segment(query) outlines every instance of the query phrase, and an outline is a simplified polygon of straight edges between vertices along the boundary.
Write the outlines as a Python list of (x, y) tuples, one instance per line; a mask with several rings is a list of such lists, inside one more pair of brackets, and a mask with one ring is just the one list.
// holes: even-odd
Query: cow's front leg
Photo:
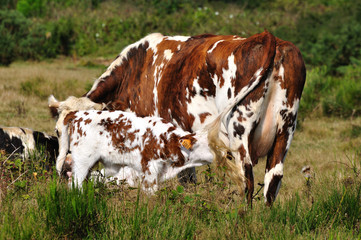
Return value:
[(153, 174), (145, 174), (144, 178), (142, 182), (142, 187), (143, 189), (146, 193), (151, 195), (155, 194), (156, 191), (158, 191), (158, 182), (157, 175)]
[[(93, 156), (90, 157), (85, 155), (84, 152), (86, 152), (83, 147), (85, 146), (80, 146), (80, 148), (74, 148), (72, 149), (75, 153), (72, 154), (72, 180), (74, 184), (75, 187), (81, 188), (83, 182), (87, 177), (89, 173), (91, 168), (97, 163), (97, 158)], [(71, 183), (68, 184), (71, 186)]]

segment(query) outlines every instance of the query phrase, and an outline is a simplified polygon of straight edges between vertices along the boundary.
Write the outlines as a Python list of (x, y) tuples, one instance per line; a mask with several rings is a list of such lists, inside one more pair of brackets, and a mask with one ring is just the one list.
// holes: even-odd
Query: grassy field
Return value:
[[(127, 239), (256, 239), (264, 238), (281, 239), (302, 239), (307, 238), (326, 239), (360, 239), (361, 205), (361, 117), (345, 119), (323, 117), (315, 111), (299, 121), (299, 125), (286, 160), (282, 186), (275, 205), (271, 208), (265, 207), (261, 193), (255, 197), (253, 209), (248, 209), (242, 196), (237, 193), (233, 185), (221, 176), (216, 176), (214, 166), (197, 168), (199, 181), (197, 185), (185, 188), (178, 185), (176, 180), (168, 182), (155, 196), (146, 196), (137, 189), (131, 189), (126, 186), (117, 187), (89, 183), (83, 192), (69, 191), (66, 187), (65, 182), (57, 177), (52, 170), (48, 171), (41, 168), (41, 154), (34, 155), (26, 163), (0, 156), (0, 239), (62, 239), (66, 238)], [(104, 70), (109, 61), (105, 59), (81, 59), (75, 60), (68, 58), (42, 62), (16, 62), (7, 67), (0, 67), (0, 125), (26, 127), (53, 134), (55, 122), (51, 119), (47, 106), (47, 98), (51, 93), (61, 100), (71, 95), (81, 96), (89, 89), (92, 83)], [(255, 168), (255, 183), (263, 183), (265, 161), (263, 158)], [(300, 171), (305, 166), (311, 166), (311, 178), (307, 180)]]

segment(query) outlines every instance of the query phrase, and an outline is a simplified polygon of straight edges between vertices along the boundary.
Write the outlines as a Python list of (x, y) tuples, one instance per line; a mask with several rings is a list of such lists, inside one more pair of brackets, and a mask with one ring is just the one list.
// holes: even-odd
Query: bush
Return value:
[(349, 80), (345, 80), (340, 82), (339, 86), (335, 89), (333, 93), (327, 96), (323, 100), (322, 105), (323, 113), (328, 116), (333, 115), (342, 117), (357, 116), (361, 115), (361, 84), (359, 81)]
[(48, 35), (48, 44), (49, 50), (46, 50), (48, 54), (47, 53), (46, 57), (53, 57), (59, 54), (67, 55), (71, 55), (74, 43), (75, 43), (75, 27), (73, 22), (72, 19), (68, 19), (62, 18), (57, 21), (50, 24)]
[(60, 54), (67, 55), (71, 55), (75, 39), (74, 25), (71, 19), (61, 19), (55, 22), (50, 22), (46, 24), (34, 23), (30, 20), (24, 17), (20, 12), (13, 10), (7, 11), (0, 11), (0, 33), (2, 37), (0, 39), (0, 64), (4, 65), (8, 65), (13, 61), (17, 59), (32, 59), (39, 60), (45, 58), (53, 58)]
[(305, 117), (307, 113), (308, 114), (317, 108), (320, 104), (322, 96), (327, 95), (330, 90), (332, 84), (332, 78), (329, 76), (327, 76), (327, 67), (323, 66), (324, 67), (317, 67), (307, 72), (307, 77), (300, 104), (300, 109), (299, 114), (301, 118)]
[(307, 113), (308, 114), (316, 109), (320, 109), (321, 113), (327, 116), (347, 117), (354, 116), (361, 116), (361, 83), (359, 80), (361, 76), (361, 61), (356, 59), (351, 58), (352, 65), (344, 67), (339, 67), (337, 70), (337, 76), (331, 76), (326, 73), (329, 71), (326, 66), (318, 67), (308, 71), (307, 78), (300, 106), (300, 115), (302, 119)]
[(351, 64), (351, 58), (361, 58), (361, 43), (359, 40), (361, 37), (361, 26), (359, 23), (361, 20), (361, 2), (355, 2), (352, 3), (340, 0), (333, 4), (333, 6), (328, 6), (320, 2), (318, 6), (306, 12), (297, 20), (295, 25), (287, 26), (282, 26), (275, 30), (276, 35), (294, 42), (300, 49), (304, 56), (306, 63), (316, 66), (326, 65), (330, 74), (335, 74), (338, 67)]
[(29, 32), (30, 21), (25, 18), (22, 14), (16, 11), (12, 10), (8, 11), (9, 10), (0, 10), (0, 32), (1, 36), (0, 41), (0, 50), (1, 48), (0, 57), (0, 64), (8, 65), (15, 59), (19, 52), (19, 48), (18, 44), (20, 40), (26, 38)]
[(16, 9), (20, 12), (25, 16), (27, 17), (42, 16), (45, 12), (45, 1), (47, 0), (18, 0), (17, 2)]

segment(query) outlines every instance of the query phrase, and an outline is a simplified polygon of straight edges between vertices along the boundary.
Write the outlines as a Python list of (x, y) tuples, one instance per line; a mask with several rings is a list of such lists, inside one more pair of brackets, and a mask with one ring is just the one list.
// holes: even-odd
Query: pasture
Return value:
[[(137, 188), (130, 188), (126, 185), (116, 186), (89, 182), (82, 192), (67, 189), (65, 180), (59, 179), (54, 169), (47, 171), (43, 168), (41, 152), (35, 153), (23, 163), (20, 159), (11, 160), (4, 156), (0, 156), (0, 239), (56, 239), (60, 238), (121, 239), (256, 239), (264, 238), (281, 239), (327, 238), (354, 239), (361, 238), (360, 226), (361, 222), (361, 117), (338, 118), (322, 116), (317, 109), (301, 115), (295, 135), (286, 159), (282, 187), (273, 208), (265, 207), (262, 191), (255, 197), (253, 209), (249, 209), (243, 196), (238, 193), (235, 186), (220, 174), (216, 174), (215, 166), (197, 168), (198, 184), (185, 187), (180, 186), (176, 180), (166, 182), (155, 196), (147, 196)], [(76, 60), (68, 58), (59, 58), (52, 60), (37, 62), (16, 62), (7, 67), (0, 67), (0, 125), (26, 127), (53, 135), (55, 123), (51, 118), (47, 105), (47, 98), (51, 94), (62, 100), (71, 95), (80, 96), (89, 90), (94, 80), (101, 75), (110, 61), (102, 59), (81, 58)], [(263, 158), (255, 168), (255, 183), (263, 183), (265, 161)], [(312, 167), (307, 179), (301, 171), (304, 166)], [(310, 87), (306, 80), (305, 92)], [(256, 184), (255, 193), (260, 188)], [(308, 74), (312, 75), (314, 70), (310, 70)]]

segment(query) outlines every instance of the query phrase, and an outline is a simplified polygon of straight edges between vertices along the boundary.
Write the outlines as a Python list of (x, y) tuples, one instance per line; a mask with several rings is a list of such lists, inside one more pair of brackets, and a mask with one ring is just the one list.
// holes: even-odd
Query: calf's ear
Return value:
[(58, 109), (60, 105), (60, 102), (57, 100), (56, 99), (53, 95), (50, 95), (48, 99), (48, 106), (51, 114), (53, 118), (54, 118), (58, 117), (59, 113), (58, 115)]
[(196, 142), (197, 141), (194, 136), (196, 134), (189, 134), (187, 135), (186, 135), (180, 138), (179, 141), (182, 146), (189, 150), (191, 150)]

